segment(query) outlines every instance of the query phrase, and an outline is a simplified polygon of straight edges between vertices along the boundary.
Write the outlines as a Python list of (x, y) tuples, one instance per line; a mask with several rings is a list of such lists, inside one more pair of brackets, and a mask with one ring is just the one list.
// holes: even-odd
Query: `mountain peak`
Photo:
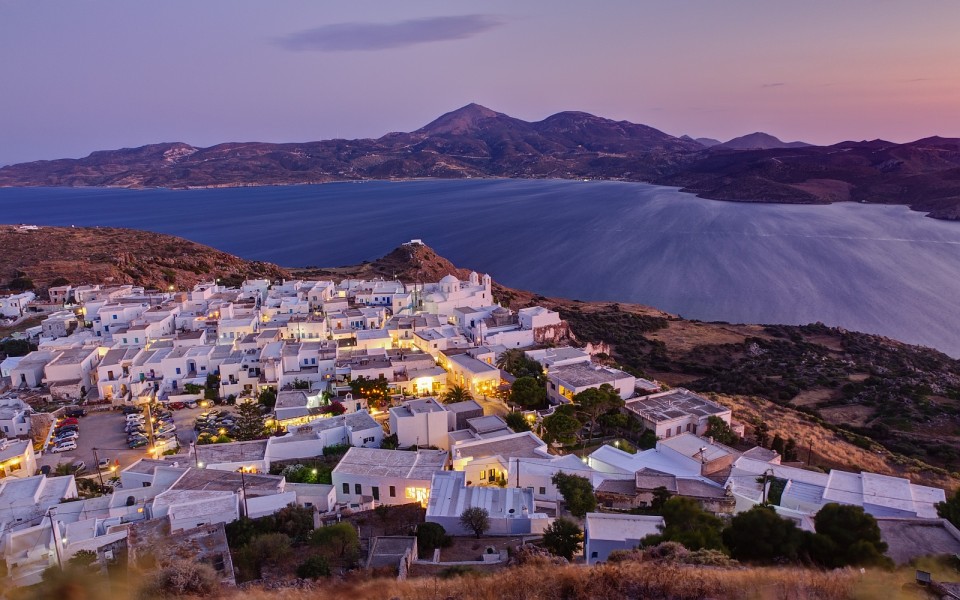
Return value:
[(785, 148), (793, 148), (806, 147), (812, 145), (804, 142), (784, 142), (772, 135), (762, 132), (755, 132), (750, 134), (738, 137), (716, 146), (718, 148), (742, 150), (770, 149)]
[(485, 119), (503, 117), (504, 115), (476, 103), (471, 103), (460, 108), (445, 114), (421, 128), (417, 132), (431, 135), (444, 134), (464, 134), (476, 129), (479, 122)]

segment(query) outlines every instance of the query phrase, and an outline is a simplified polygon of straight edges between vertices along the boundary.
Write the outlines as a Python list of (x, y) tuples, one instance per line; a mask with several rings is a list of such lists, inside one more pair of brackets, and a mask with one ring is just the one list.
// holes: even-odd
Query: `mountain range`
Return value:
[(473, 103), (444, 115), (415, 131), (389, 133), (377, 139), (338, 139), (299, 143), (225, 143), (203, 149), (179, 142), (94, 152), (85, 158), (29, 162), (0, 168), (0, 186), (87, 186), (192, 188), (321, 183), (341, 180), (481, 177), (603, 179), (646, 182), (678, 187), (706, 198), (736, 201), (816, 204), (844, 201), (906, 205), (940, 219), (960, 219), (960, 139), (932, 137), (901, 144), (877, 140), (814, 146), (799, 142), (786, 143), (760, 131), (722, 143), (706, 138), (676, 137), (645, 125), (602, 118), (583, 112), (560, 112), (540, 121), (526, 122)]

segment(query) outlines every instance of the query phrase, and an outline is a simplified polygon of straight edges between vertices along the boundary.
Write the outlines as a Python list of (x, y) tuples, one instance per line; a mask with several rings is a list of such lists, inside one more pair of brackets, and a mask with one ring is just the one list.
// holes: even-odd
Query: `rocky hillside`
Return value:
[(26, 230), (10, 225), (0, 225), (0, 285), (8, 284), (15, 279), (28, 279), (38, 291), (52, 284), (113, 284), (130, 283), (163, 290), (172, 285), (177, 289), (186, 289), (201, 281), (219, 278), (228, 281), (241, 281), (245, 278), (281, 278), (289, 275), (286, 270), (269, 263), (247, 261), (227, 253), (174, 236), (130, 229), (45, 227), (35, 230)]
[(749, 202), (820, 203), (848, 201), (907, 205), (941, 219), (960, 219), (960, 140), (933, 137), (901, 145), (885, 141), (849, 142), (818, 148), (798, 142), (785, 143), (768, 134), (754, 133), (722, 144), (672, 136), (646, 125), (607, 119), (581, 112), (562, 112), (531, 123), (473, 104), (446, 114), (414, 132), (387, 134), (377, 139), (337, 140), (285, 144), (227, 143), (201, 149), (180, 142), (95, 152), (84, 158), (29, 162), (0, 168), (0, 186), (94, 186), (191, 188), (319, 183), (339, 180), (492, 177), (533, 178), (600, 178), (674, 185), (707, 198)]

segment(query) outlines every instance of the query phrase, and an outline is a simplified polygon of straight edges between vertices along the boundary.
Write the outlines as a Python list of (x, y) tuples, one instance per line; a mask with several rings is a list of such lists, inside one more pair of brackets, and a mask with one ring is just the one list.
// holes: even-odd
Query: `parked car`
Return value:
[(98, 469), (102, 469), (101, 470), (109, 468), (109, 467), (111, 463), (111, 459), (109, 458), (101, 458), (98, 462)]
[(77, 448), (77, 443), (70, 441), (72, 442), (68, 442), (54, 446), (50, 451), (54, 453), (59, 453), (78, 449)]
[(132, 449), (142, 447), (148, 444), (148, 440), (144, 438), (145, 439), (135, 440), (128, 443), (128, 447)]
[(65, 410), (65, 414), (67, 417), (76, 418), (82, 417), (86, 415), (86, 410), (78, 407), (70, 407)]
[(181, 410), (185, 408), (186, 408), (186, 404), (182, 402), (172, 402), (167, 404), (167, 407), (173, 410)]
[(85, 462), (81, 460), (74, 460), (71, 464), (71, 468), (74, 474), (79, 474), (85, 470)]
[(73, 432), (78, 434), (79, 430), (76, 426), (66, 426), (66, 427), (54, 429), (54, 435), (59, 435), (63, 433)]
[(66, 432), (59, 435), (55, 436), (56, 441), (66, 440), (70, 440), (79, 438), (79, 432)]
[(70, 417), (72, 418), (61, 418), (58, 422), (59, 425), (78, 425), (79, 423), (78, 419), (74, 418)]
[(121, 412), (126, 415), (129, 414), (140, 413), (141, 411), (139, 407), (131, 406), (121, 406)]
[(142, 414), (138, 413), (131, 413), (126, 416), (126, 420), (127, 422), (138, 421), (143, 421), (146, 419), (145, 418)]
[(196, 409), (198, 406), (197, 402), (192, 402), (192, 401), (186, 403), (186, 407), (190, 409)]

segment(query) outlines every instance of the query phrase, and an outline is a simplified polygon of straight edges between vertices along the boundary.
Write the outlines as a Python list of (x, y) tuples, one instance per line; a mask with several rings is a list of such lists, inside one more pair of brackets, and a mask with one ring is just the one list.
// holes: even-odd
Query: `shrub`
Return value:
[(435, 523), (427, 522), (419, 525), (417, 529), (417, 541), (418, 551), (422, 557), (427, 558), (431, 556), (435, 549), (440, 548), (448, 547), (452, 544), (452, 540), (451, 536), (447, 535), (445, 529), (442, 525)]
[(574, 554), (578, 552), (583, 542), (583, 532), (576, 522), (561, 516), (545, 529), (542, 540), (544, 545), (552, 554), (571, 560)]
[(475, 536), (479, 539), (483, 533), (490, 529), (489, 514), (487, 510), (481, 507), (469, 507), (462, 512), (460, 516), (460, 522), (465, 528), (474, 532)]
[(298, 577), (305, 579), (317, 579), (321, 577), (329, 577), (331, 573), (329, 564), (325, 556), (312, 556), (298, 566), (296, 572)]
[(151, 600), (158, 597), (199, 596), (210, 596), (219, 590), (219, 578), (215, 570), (208, 565), (200, 562), (183, 560), (172, 563), (149, 575), (146, 584), (141, 588), (139, 596), (144, 600)]

